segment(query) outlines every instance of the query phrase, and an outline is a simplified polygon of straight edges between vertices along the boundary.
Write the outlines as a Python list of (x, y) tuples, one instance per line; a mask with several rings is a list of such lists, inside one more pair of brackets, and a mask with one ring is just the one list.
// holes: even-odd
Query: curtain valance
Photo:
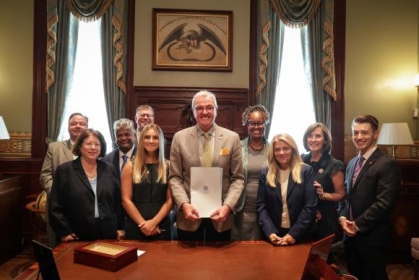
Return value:
[(300, 28), (308, 24), (313, 17), (316, 13), (320, 5), (321, 0), (270, 0), (271, 3), (275, 12), (284, 24), (292, 28)]
[(66, 3), (71, 13), (78, 19), (86, 22), (90, 21), (94, 21), (102, 17), (112, 4), (113, 0), (66, 0)]

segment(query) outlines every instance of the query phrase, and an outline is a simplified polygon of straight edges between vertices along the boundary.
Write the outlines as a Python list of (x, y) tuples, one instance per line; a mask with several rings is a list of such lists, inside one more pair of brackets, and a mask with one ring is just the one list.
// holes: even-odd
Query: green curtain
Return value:
[[(108, 13), (105, 14), (102, 19), (102, 53), (103, 77), (105, 77), (103, 81), (106, 107), (109, 129), (113, 131), (113, 122), (124, 117), (125, 117), (126, 80), (127, 48), (127, 35), (128, 13), (128, 1), (122, 0), (115, 0)], [(112, 141), (115, 142), (115, 134), (111, 133)]]
[[(293, 28), (299, 28), (307, 26), (302, 32), (303, 52), (306, 69), (306, 74), (313, 93), (316, 121), (325, 123), (330, 129), (331, 123), (331, 102), (336, 99), (336, 87), (333, 54), (333, 32), (334, 0), (259, 0), (257, 30), (258, 42), (257, 46), (258, 56), (256, 66), (258, 81), (256, 96), (259, 103), (263, 105), (272, 113), (275, 99), (276, 85), (279, 78), (280, 71), (284, 24)], [(265, 128), (269, 135), (270, 125)]]
[(322, 0), (271, 0), (272, 7), (275, 12), (284, 24), (290, 27), (295, 28), (300, 28), (308, 24), (315, 15), (320, 4)]
[(88, 22), (89, 21), (93, 21), (98, 19), (102, 17), (112, 4), (113, 0), (88, 0), (90, 1), (82, 0), (65, 0), (68, 7), (73, 15), (80, 20)]
[(57, 0), (47, 0), (47, 46), (46, 69), (47, 114), (47, 137), (46, 142), (56, 141), (60, 131), (60, 127), (63, 120), (63, 115), (66, 97), (73, 78), (75, 55), (77, 48), (78, 26), (78, 20), (72, 21), (69, 10), (63, 1)]
[(332, 116), (331, 109), (332, 101), (336, 99), (336, 87), (334, 71), (333, 48), (333, 24), (334, 4), (334, 0), (323, 0), (321, 5), (318, 11), (312, 20), (308, 23), (307, 28), (302, 34), (303, 48), (303, 54), (306, 67), (306, 75), (313, 94), (313, 99), (316, 121), (324, 123), (330, 130), (331, 126), (331, 120)]
[[(103, 66), (103, 75), (106, 109), (108, 116), (109, 131), (113, 131), (113, 122), (125, 116), (125, 98), (126, 88), (125, 84), (126, 74), (126, 47), (128, 15), (128, 0), (92, 0), (88, 1), (78, 0), (48, 0), (48, 24), (47, 75), (48, 109), (48, 137), (54, 140), (58, 137), (68, 89), (71, 85), (74, 69), (74, 64), (77, 42), (78, 20), (89, 21), (93, 21), (102, 18), (101, 35)], [(71, 21), (70, 11), (78, 19)], [(114, 142), (114, 134), (110, 133)]]
[[(272, 116), (275, 102), (275, 95), (281, 61), (283, 44), (284, 28), (279, 19), (270, 5), (269, 0), (258, 1), (258, 13), (259, 15), (257, 25), (257, 49), (256, 76), (258, 77), (256, 97), (257, 103), (265, 106)], [(265, 135), (269, 135), (271, 123), (268, 123), (265, 128)]]

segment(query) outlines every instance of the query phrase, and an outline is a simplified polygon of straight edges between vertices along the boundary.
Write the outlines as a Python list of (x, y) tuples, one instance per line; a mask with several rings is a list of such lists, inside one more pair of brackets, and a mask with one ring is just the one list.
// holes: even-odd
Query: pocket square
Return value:
[(229, 149), (227, 148), (222, 148), (220, 151), (220, 155), (223, 156), (230, 154), (229, 153)]

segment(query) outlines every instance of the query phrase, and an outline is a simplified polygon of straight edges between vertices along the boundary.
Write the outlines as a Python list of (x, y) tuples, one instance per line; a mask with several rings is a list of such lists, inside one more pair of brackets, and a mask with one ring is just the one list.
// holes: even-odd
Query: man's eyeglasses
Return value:
[(151, 118), (155, 115), (149, 114), (140, 114), (139, 116), (142, 118)]
[(201, 113), (205, 110), (208, 112), (212, 112), (214, 109), (214, 107), (210, 105), (209, 105), (205, 107), (201, 106), (199, 106), (195, 107), (196, 112)]
[(252, 128), (258, 127), (262, 128), (266, 125), (265, 124), (264, 122), (255, 122), (249, 121), (248, 124), (249, 127)]

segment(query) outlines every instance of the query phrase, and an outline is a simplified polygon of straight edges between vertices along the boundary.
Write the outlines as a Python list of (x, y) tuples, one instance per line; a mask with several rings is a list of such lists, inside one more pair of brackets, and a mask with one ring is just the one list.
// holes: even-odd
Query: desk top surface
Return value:
[[(73, 262), (73, 249), (89, 242), (81, 242), (63, 243), (54, 249), (56, 263), (62, 279), (95, 279), (101, 280), (110, 279), (180, 279), (184, 280), (191, 279), (211, 280), (226, 279), (290, 279), (301, 279), (303, 275), (305, 266), (310, 252), (310, 244), (279, 247), (263, 241), (246, 241), (223, 244), (200, 245), (192, 242), (169, 241), (165, 242), (151, 242), (123, 241), (123, 243), (137, 246), (139, 250), (146, 251), (143, 255), (139, 256), (137, 261), (132, 263), (116, 272), (112, 272), (79, 264)], [(38, 270), (35, 264), (15, 279), (36, 279)]]

